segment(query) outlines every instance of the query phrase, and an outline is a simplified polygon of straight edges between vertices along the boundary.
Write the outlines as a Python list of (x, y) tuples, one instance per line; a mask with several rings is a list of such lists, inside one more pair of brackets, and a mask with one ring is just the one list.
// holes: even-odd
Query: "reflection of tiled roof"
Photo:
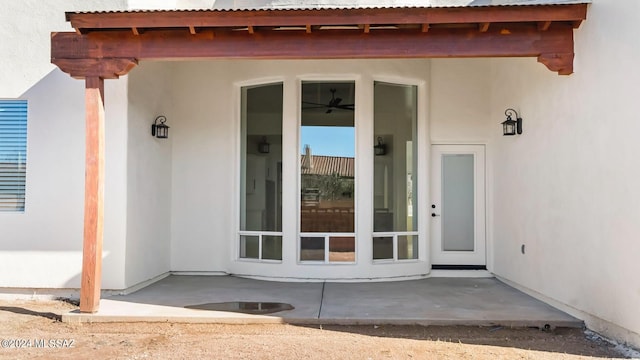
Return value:
[(465, 7), (508, 6), (549, 5), (562, 5), (591, 3), (593, 0), (308, 0), (304, 1), (298, 0), (217, 0), (212, 2), (208, 0), (190, 0), (187, 6), (168, 6), (157, 9), (146, 9), (77, 11), (73, 13), (108, 13), (131, 12), (157, 12), (169, 10), (192, 11), (220, 11), (275, 10), (308, 10), (331, 9), (356, 9), (369, 8), (373, 9), (396, 8), (432, 8)]
[(331, 175), (335, 174), (341, 177), (354, 177), (354, 158), (350, 157), (339, 157), (334, 156), (312, 155), (311, 158), (312, 167), (309, 167), (309, 163), (307, 159), (307, 155), (301, 155), (301, 166), (303, 175)]

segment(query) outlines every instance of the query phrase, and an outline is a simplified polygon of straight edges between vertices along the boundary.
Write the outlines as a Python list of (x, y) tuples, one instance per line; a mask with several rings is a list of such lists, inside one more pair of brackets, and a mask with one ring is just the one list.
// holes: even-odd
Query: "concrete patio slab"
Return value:
[(490, 326), (497, 325), (523, 327), (568, 327), (583, 326), (581, 321), (559, 310), (517, 290), (493, 278), (431, 278), (423, 280), (382, 283), (359, 283), (355, 284), (333, 283), (326, 283), (320, 318), (332, 323), (361, 323), (376, 322), (400, 324), (412, 323), (434, 325), (467, 325)]
[[(170, 276), (132, 294), (101, 299), (100, 311), (94, 314), (82, 314), (76, 311), (62, 316), (62, 320), (68, 322), (180, 322), (248, 324), (253, 323), (331, 324), (398, 324), (494, 326), (579, 327), (584, 326), (581, 321), (492, 278), (435, 278), (408, 281), (367, 283), (311, 283), (262, 281), (228, 276)], [(253, 315), (235, 312), (189, 309), (184, 306), (235, 301), (256, 302), (277, 302), (291, 304), (295, 309), (265, 315)]]

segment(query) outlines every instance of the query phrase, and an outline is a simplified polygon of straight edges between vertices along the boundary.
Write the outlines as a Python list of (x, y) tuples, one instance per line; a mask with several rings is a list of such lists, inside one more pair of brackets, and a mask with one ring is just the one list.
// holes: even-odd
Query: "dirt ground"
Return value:
[(546, 332), (535, 329), (513, 329), (497, 327), (349, 326), (237, 325), (154, 323), (70, 324), (59, 322), (60, 314), (75, 309), (74, 305), (60, 301), (0, 301), (0, 359), (241, 359), (492, 359), (555, 359), (624, 358), (607, 342), (589, 337), (580, 329), (557, 329)]

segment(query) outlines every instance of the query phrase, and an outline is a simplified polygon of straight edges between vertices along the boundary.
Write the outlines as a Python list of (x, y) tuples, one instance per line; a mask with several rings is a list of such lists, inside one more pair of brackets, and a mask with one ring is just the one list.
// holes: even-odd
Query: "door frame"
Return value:
[[(431, 146), (431, 159), (430, 174), (431, 184), (430, 189), (431, 199), (428, 217), (431, 223), (430, 238), (430, 255), (432, 266), (444, 265), (465, 267), (470, 266), (487, 266), (487, 260), (487, 211), (486, 207), (487, 201), (486, 196), (487, 192), (486, 181), (486, 146), (482, 144), (433, 144)], [(442, 163), (440, 157), (445, 154), (474, 155), (474, 251), (446, 251), (442, 250), (441, 232), (442, 228), (441, 208), (442, 202), (441, 195)], [(436, 208), (432, 208), (434, 204)]]

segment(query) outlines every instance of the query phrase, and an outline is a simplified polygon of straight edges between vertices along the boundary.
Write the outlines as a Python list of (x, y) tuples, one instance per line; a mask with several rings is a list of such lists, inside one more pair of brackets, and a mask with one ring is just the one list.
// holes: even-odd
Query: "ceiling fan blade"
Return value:
[(328, 104), (323, 104), (312, 102), (302, 101), (302, 105), (312, 105), (310, 106), (303, 106), (304, 109), (313, 109), (324, 108), (328, 109), (324, 112), (327, 114), (332, 113), (333, 109), (341, 110), (345, 110), (354, 111), (354, 104), (341, 104), (343, 99), (339, 97), (335, 97), (336, 89), (330, 89), (332, 96)]
[(325, 104), (310, 102), (302, 101), (302, 104), (314, 105), (327, 107), (329, 105)]

